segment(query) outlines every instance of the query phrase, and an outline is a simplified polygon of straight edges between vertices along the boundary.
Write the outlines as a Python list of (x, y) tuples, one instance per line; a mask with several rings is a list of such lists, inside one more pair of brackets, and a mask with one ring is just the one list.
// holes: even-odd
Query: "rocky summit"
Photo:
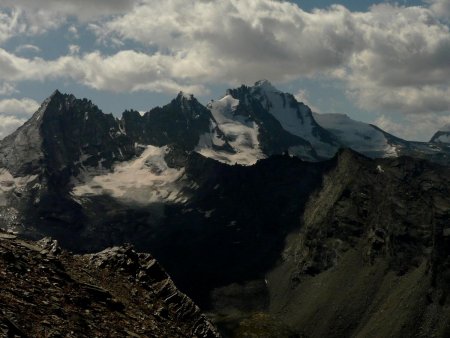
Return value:
[(136, 252), (131, 246), (112, 247), (96, 254), (82, 255), (74, 255), (59, 248), (57, 242), (47, 238), (34, 242), (21, 240), (10, 234), (0, 233), (0, 336), (5, 337), (219, 337), (217, 331), (189, 298), (178, 290), (170, 278), (151, 255)]
[[(103, 113), (91, 101), (55, 92), (23, 126), (0, 142), (0, 227), (6, 232), (1, 235), (3, 330), (11, 335), (96, 336), (217, 336), (211, 321), (225, 337), (447, 337), (450, 333), (449, 277), (450, 197), (449, 145), (442, 133), (430, 142), (407, 142), (376, 127), (337, 114), (316, 114), (290, 94), (281, 92), (265, 80), (253, 85), (228, 90), (225, 96), (204, 106), (190, 94), (182, 93), (165, 106), (153, 108), (144, 114), (127, 110), (120, 119)], [(190, 299), (206, 313), (208, 321)]]

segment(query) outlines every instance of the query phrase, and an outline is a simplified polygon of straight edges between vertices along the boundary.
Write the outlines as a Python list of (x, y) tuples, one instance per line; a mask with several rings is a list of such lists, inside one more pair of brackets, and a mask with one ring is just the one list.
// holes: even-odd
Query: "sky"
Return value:
[(303, 0), (291, 1), (269, 0), (40, 0), (0, 0), (0, 139), (10, 133), (24, 122), (55, 89), (90, 99), (105, 112), (120, 116), (125, 109), (147, 111), (156, 106), (166, 104), (181, 91), (192, 93), (203, 103), (222, 97), (227, 89), (243, 84), (250, 85), (261, 79), (269, 79), (278, 89), (291, 93), (318, 113), (339, 113), (364, 122), (375, 124), (385, 130), (405, 139), (425, 141), (450, 121), (450, 0), (355, 1)]

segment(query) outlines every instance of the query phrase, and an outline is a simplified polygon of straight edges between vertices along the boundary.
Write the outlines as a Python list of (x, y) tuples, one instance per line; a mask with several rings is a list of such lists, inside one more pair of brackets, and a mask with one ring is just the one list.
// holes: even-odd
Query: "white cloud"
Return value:
[(351, 12), (344, 7), (336, 5), (324, 10), (316, 10), (312, 13), (305, 12), (294, 4), (269, 0), (239, 1), (235, 0), (213, 1), (171, 0), (156, 4), (156, 0), (148, 0), (125, 15), (120, 16), (97, 27), (96, 32), (101, 39), (129, 39), (179, 58), (172, 66), (172, 76), (198, 82), (225, 80), (230, 83), (251, 82), (260, 78), (269, 78), (275, 81), (286, 81), (305, 76), (324, 74), (344, 80), (353, 98), (364, 108), (409, 112), (448, 111), (449, 107), (450, 49), (450, 34), (447, 26), (435, 18), (433, 10), (422, 7), (401, 7), (385, 4), (374, 6), (367, 12)]
[(409, 140), (415, 140), (419, 139), (428, 141), (439, 130), (446, 129), (442, 127), (450, 124), (450, 115), (432, 114), (422, 115), (413, 114), (409, 115), (397, 116), (396, 120), (392, 116), (382, 115), (372, 122), (373, 124), (394, 135)]
[(0, 114), (4, 114), (13, 115), (16, 117), (28, 117), (36, 111), (39, 107), (39, 103), (33, 99), (27, 98), (18, 99), (12, 98), (14, 99), (6, 99), (0, 100)]
[(28, 98), (24, 98), (22, 99), (6, 99), (0, 100), (0, 139), (4, 138), (15, 130), (23, 124), (39, 107), (39, 103), (32, 99)]
[[(50, 30), (58, 28), (67, 23), (69, 18), (74, 18), (83, 23), (115, 15), (124, 14), (135, 6), (141, 0), (79, 0), (75, 1), (67, 0), (2, 0), (0, 10), (0, 44), (15, 36), (25, 34), (31, 36), (45, 33)], [(73, 25), (68, 29), (74, 38), (78, 38), (77, 28)]]
[(5, 11), (0, 7), (0, 44), (8, 40), (13, 36), (24, 32), (25, 28), (23, 24), (20, 21), (20, 11), (15, 10)]
[(20, 118), (13, 116), (8, 115), (0, 114), (0, 139), (2, 139), (14, 131), (23, 124), (26, 120), (27, 119)]
[(310, 102), (309, 96), (309, 92), (307, 90), (303, 90), (301, 89), (294, 95), (296, 99), (296, 100), (303, 103), (309, 107), (313, 112), (318, 113), (322, 113), (322, 111), (320, 109)]
[[(269, 78), (276, 81), (292, 79), (301, 75), (312, 74), (318, 70), (331, 69), (342, 64), (357, 46), (361, 40), (357, 33), (353, 33), (354, 29), (352, 22), (346, 18), (352, 14), (342, 6), (335, 6), (329, 10), (311, 14), (305, 12), (292, 3), (268, 0), (248, 1), (227, 0), (223, 1), (189, 1), (173, 0), (164, 2), (148, 1), (125, 15), (109, 21), (96, 30), (101, 39), (111, 38), (130, 39), (145, 45), (155, 47), (168, 54), (183, 55), (184, 63), (178, 70), (183, 77), (201, 77), (204, 69), (208, 69), (209, 81), (224, 79), (229, 82), (249, 82), (264, 78)], [(198, 75), (195, 70), (202, 70)]]
[(0, 95), (4, 96), (8, 96), (18, 92), (14, 85), (10, 84), (12, 83), (4, 82), (0, 82)]
[(15, 50), (15, 52), (21, 54), (19, 53), (27, 52), (38, 53), (42, 50), (39, 47), (31, 44), (26, 44), (18, 46)]
[(428, 9), (417, 7), (406, 8), (387, 5), (380, 5), (372, 8), (371, 12), (360, 15), (365, 21), (361, 26), (365, 36), (366, 46), (362, 51), (353, 54), (346, 66), (346, 71), (337, 76), (347, 82), (349, 92), (361, 108), (377, 110), (398, 111), (409, 113), (441, 112), (450, 110), (450, 62), (450, 39), (449, 28), (432, 17), (432, 13)]
[(133, 8), (133, 6), (140, 0), (79, 0), (75, 1), (69, 0), (2, 0), (2, 6), (9, 8), (18, 9), (26, 12), (29, 17), (34, 13), (47, 13), (50, 17), (63, 16), (71, 16), (76, 17), (82, 20), (90, 20), (101, 17), (117, 14), (125, 13)]
[(94, 52), (82, 55), (68, 55), (50, 61), (39, 58), (28, 59), (14, 55), (0, 48), (0, 80), (16, 81), (26, 81), (56, 79), (72, 79), (89, 87), (101, 90), (108, 90), (117, 92), (132, 91), (177, 92), (181, 90), (196, 94), (205, 93), (204, 85), (199, 85), (186, 83), (179, 72), (184, 72), (183, 67), (187, 76), (208, 76), (207, 69), (196, 68), (182, 55), (172, 56), (157, 54), (151, 55), (129, 50), (121, 51), (111, 56), (106, 56), (98, 52)]
[(69, 53), (70, 55), (79, 54), (80, 50), (80, 46), (76, 45), (72, 45), (74, 44), (70, 45), (69, 44), (68, 50), (69, 48)]
[(430, 7), (433, 12), (439, 17), (446, 18), (450, 18), (450, 1), (448, 0), (427, 0), (426, 2), (430, 4)]
[(353, 97), (358, 106), (362, 109), (371, 110), (381, 110), (395, 112), (401, 112), (409, 114), (421, 114), (445, 112), (450, 112), (450, 86), (407, 86), (395, 87), (383, 86), (383, 84), (363, 83), (362, 84), (359, 89), (355, 82), (350, 84), (349, 96)]
[[(208, 84), (219, 82), (231, 84), (249, 83), (264, 77), (277, 82), (288, 81), (307, 76), (326, 76), (343, 80), (350, 95), (360, 107), (373, 110), (421, 113), (449, 111), (450, 103), (450, 36), (449, 27), (436, 14), (448, 1), (430, 0), (430, 7), (406, 7), (384, 4), (371, 7), (367, 12), (352, 12), (339, 4), (309, 13), (290, 2), (270, 0), (210, 0), (206, 1), (184, 0), (128, 0), (65, 1), (57, 0), (6, 0), (5, 6), (13, 9), (5, 14), (6, 29), (0, 23), (0, 42), (3, 30), (7, 37), (11, 27), (25, 34), (36, 34), (66, 22), (66, 15), (90, 22), (89, 26), (99, 39), (120, 50), (114, 54), (107, 55), (99, 51), (81, 55), (76, 47), (69, 47), (68, 55), (49, 60), (38, 58), (23, 58), (0, 48), (0, 80), (11, 82), (54, 79), (71, 79), (95, 89), (117, 91), (166, 91), (175, 92), (181, 89), (196, 93), (203, 92)], [(122, 50), (130, 40), (136, 45), (136, 50)], [(78, 28), (73, 25), (68, 28), (71, 34), (78, 34)], [(16, 22), (25, 22), (25, 27)]]
[(79, 35), (78, 29), (73, 25), (72, 25), (68, 28), (68, 32), (71, 33), (72, 37), (75, 39), (79, 39), (80, 36)]
[(44, 33), (51, 29), (54, 29), (58, 27), (66, 21), (66, 17), (59, 15), (55, 15), (42, 9), (34, 8), (22, 7), (17, 4), (13, 6), (8, 6), (8, 3), (4, 4), (2, 2), (2, 7), (0, 7), (0, 44), (15, 36), (24, 35), (35, 35)]

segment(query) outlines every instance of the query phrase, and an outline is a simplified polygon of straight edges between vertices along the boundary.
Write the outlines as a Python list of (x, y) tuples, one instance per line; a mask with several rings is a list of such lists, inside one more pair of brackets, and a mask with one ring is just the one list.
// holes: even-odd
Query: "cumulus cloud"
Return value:
[(433, 12), (439, 17), (446, 18), (450, 18), (450, 1), (448, 0), (429, 0), (425, 2), (430, 3), (430, 7)]
[(10, 99), (6, 99), (0, 100), (0, 113), (3, 114), (13, 115), (17, 117), (29, 117), (33, 113), (39, 108), (39, 103), (33, 99), (27, 98), (17, 99), (14, 98)]
[(0, 114), (0, 139), (2, 139), (14, 131), (23, 124), (26, 120), (22, 118), (15, 117), (15, 116)]
[(35, 35), (44, 33), (51, 29), (54, 29), (66, 22), (66, 17), (62, 17), (57, 15), (53, 15), (43, 10), (36, 9), (35, 11), (29, 9), (25, 10), (19, 6), (14, 6), (8, 7), (8, 5), (2, 3), (2, 7), (0, 7), (0, 45), (13, 37), (23, 35)]
[(10, 84), (12, 83), (4, 82), (0, 82), (0, 95), (4, 96), (8, 96), (18, 92), (14, 85)]
[(0, 8), (0, 44), (6, 41), (13, 36), (22, 33), (26, 29), (20, 22), (20, 11), (14, 10), (6, 11)]
[[(248, 83), (265, 77), (277, 82), (289, 81), (308, 76), (319, 76), (342, 80), (350, 97), (364, 109), (412, 113), (432, 113), (449, 111), (450, 103), (450, 36), (449, 27), (441, 19), (449, 0), (429, 0), (429, 7), (407, 7), (385, 4), (373, 6), (367, 12), (351, 12), (343, 6), (335, 5), (325, 9), (306, 12), (295, 4), (286, 1), (264, 0), (241, 1), (237, 0), (165, 0), (94, 0), (71, 1), (51, 0), (5, 0), (10, 11), (6, 15), (4, 28), (0, 23), (0, 36), (7, 36), (9, 27), (27, 32), (39, 32), (61, 24), (67, 15), (90, 22), (89, 27), (99, 40), (115, 46), (120, 50), (108, 55), (99, 51), (80, 54), (76, 47), (70, 47), (67, 55), (51, 60), (39, 58), (24, 58), (0, 48), (0, 80), (11, 82), (68, 78), (95, 89), (117, 91), (164, 91), (175, 92), (181, 89), (196, 93), (204, 92), (208, 84), (219, 82), (230, 84)], [(130, 41), (137, 46), (136, 50), (124, 49)], [(70, 34), (79, 34), (76, 26), (69, 26)], [(17, 24), (24, 16), (25, 28)], [(26, 16), (35, 11), (35, 16)], [(47, 22), (40, 16), (47, 16)]]
[[(76, 1), (64, 0), (2, 0), (0, 11), (0, 44), (13, 37), (21, 34), (32, 35), (37, 35), (45, 33), (52, 29), (56, 29), (66, 24), (69, 18), (75, 18), (78, 22), (85, 23), (94, 20), (108, 17), (116, 15), (124, 14), (132, 9), (140, 0), (80, 0)], [(73, 25), (68, 29), (74, 38), (78, 38), (78, 32), (76, 27)]]
[(46, 13), (50, 16), (72, 16), (82, 20), (90, 20), (95, 18), (124, 13), (132, 9), (139, 0), (79, 0), (75, 1), (67, 0), (2, 0), (2, 7), (17, 9), (26, 12), (30, 16), (34, 13)]
[(79, 37), (79, 32), (76, 26), (72, 25), (68, 28), (68, 31), (72, 36), (74, 39), (79, 39), (80, 35)]
[(409, 114), (420, 114), (446, 112), (450, 111), (450, 90), (449, 86), (407, 86), (397, 87), (384, 86), (381, 84), (366, 83), (357, 88), (356, 83), (350, 83), (349, 86), (354, 89), (349, 90), (349, 96), (353, 97), (358, 106), (362, 109), (371, 110), (381, 110), (395, 112), (401, 112)]
[(26, 44), (18, 46), (15, 50), (15, 52), (21, 54), (19, 53), (27, 52), (38, 53), (42, 50), (39, 47), (31, 44)]
[(231, 0), (217, 1), (170, 0), (158, 5), (152, 0), (147, 0), (125, 15), (120, 16), (97, 27), (96, 32), (101, 39), (112, 38), (130, 40), (156, 48), (178, 58), (178, 62), (172, 65), (172, 75), (198, 82), (206, 78), (210, 81), (224, 80), (230, 83), (251, 82), (260, 78), (269, 78), (275, 81), (287, 81), (301, 77), (322, 74), (343, 80), (346, 84), (350, 95), (363, 108), (420, 113), (449, 110), (450, 46), (450, 35), (448, 26), (436, 19), (435, 10), (445, 2), (436, 0), (430, 8), (418, 7), (404, 7), (386, 4), (374, 6), (367, 12), (352, 12), (340, 5), (308, 13), (291, 3), (268, 0), (242, 1)]
[(399, 116), (395, 119), (391, 116), (383, 114), (373, 121), (373, 124), (392, 134), (407, 140), (415, 140), (420, 139), (428, 141), (439, 130), (447, 130), (450, 125), (450, 116), (447, 115), (437, 114), (419, 115), (415, 114)]
[(24, 98), (22, 99), (6, 99), (0, 100), (0, 139), (5, 137), (14, 131), (24, 123), (39, 107), (39, 103), (32, 99), (28, 98)]
[(206, 92), (203, 85), (185, 83), (182, 76), (176, 73), (186, 67), (190, 74), (196, 76), (200, 74), (207, 75), (207, 70), (192, 68), (181, 55), (179, 57), (159, 54), (149, 55), (144, 53), (128, 50), (119, 52), (111, 56), (106, 56), (98, 52), (94, 52), (81, 55), (68, 55), (50, 61), (39, 58), (30, 59), (17, 56), (0, 48), (0, 80), (21, 81), (57, 79), (65, 78), (72, 79), (89, 87), (101, 90), (108, 90), (117, 92), (132, 91), (177, 92), (181, 90), (197, 94)]
[(80, 52), (80, 46), (76, 45), (72, 45), (74, 44), (68, 46), (69, 52), (70, 55), (77, 54)]
[(0, 139), (5, 137), (14, 131), (24, 123), (39, 107), (39, 103), (34, 100), (29, 98), (25, 98), (19, 99), (11, 98), (13, 99), (6, 99), (0, 100)]
[(322, 111), (312, 103), (311, 102), (309, 98), (309, 93), (307, 90), (301, 89), (294, 95), (296, 99), (296, 100), (303, 103), (309, 107), (313, 112), (318, 113), (322, 113)]
[(300, 74), (307, 75), (319, 70), (331, 69), (342, 64), (358, 46), (361, 40), (348, 17), (352, 14), (342, 6), (335, 6), (328, 10), (314, 14), (306, 13), (294, 4), (269, 0), (247, 1), (193, 1), (171, 0), (162, 3), (148, 0), (125, 15), (107, 22), (95, 31), (103, 39), (113, 37), (132, 40), (140, 43), (177, 56), (183, 55), (183, 64), (178, 71), (181, 77), (201, 77), (204, 69), (208, 70), (210, 80), (225, 79), (229, 82), (250, 82), (264, 77), (279, 81), (292, 79)]

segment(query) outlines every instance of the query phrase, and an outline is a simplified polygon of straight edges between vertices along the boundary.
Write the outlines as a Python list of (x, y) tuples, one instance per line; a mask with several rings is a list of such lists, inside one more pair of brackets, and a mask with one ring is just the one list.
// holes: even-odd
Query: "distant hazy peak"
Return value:
[(450, 144), (450, 124), (446, 124), (437, 131), (432, 137), (430, 141), (430, 142), (444, 144)]

